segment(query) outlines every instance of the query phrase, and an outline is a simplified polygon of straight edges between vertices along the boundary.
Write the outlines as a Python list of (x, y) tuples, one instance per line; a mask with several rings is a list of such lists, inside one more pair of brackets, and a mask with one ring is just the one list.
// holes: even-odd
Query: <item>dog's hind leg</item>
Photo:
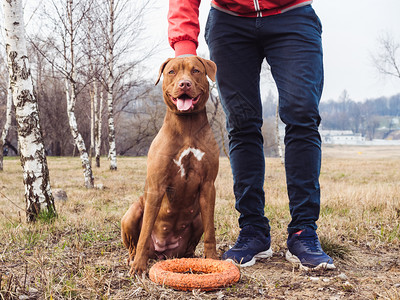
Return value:
[(123, 242), (129, 253), (128, 261), (128, 266), (133, 259), (136, 253), (136, 248), (138, 241), (140, 233), (142, 223), (143, 213), (143, 209), (141, 203), (141, 199), (137, 202), (133, 203), (123, 217), (121, 221), (121, 237)]

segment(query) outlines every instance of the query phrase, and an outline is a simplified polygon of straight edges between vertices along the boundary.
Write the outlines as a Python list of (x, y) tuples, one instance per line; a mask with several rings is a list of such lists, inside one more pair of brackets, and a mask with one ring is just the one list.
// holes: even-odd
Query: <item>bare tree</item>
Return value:
[(4, 147), (11, 123), (12, 115), (12, 97), (11, 86), (7, 91), (7, 97), (6, 95), (7, 100), (6, 107), (6, 120), (3, 127), (0, 138), (0, 171), (3, 171), (3, 147)]
[[(95, 99), (97, 96), (97, 87), (96, 82), (94, 79), (92, 88), (90, 88), (90, 142), (89, 155), (89, 159), (92, 166), (92, 158), (94, 153), (95, 143)], [(93, 66), (92, 57), (93, 56), (89, 55), (89, 67), (90, 73), (93, 73)], [(90, 39), (88, 39), (88, 47), (90, 50), (91, 46)]]
[[(36, 43), (35, 48), (39, 51), (58, 73), (62, 75), (64, 82), (64, 91), (67, 104), (67, 108), (68, 122), (75, 146), (78, 150), (80, 155), (84, 176), (84, 183), (87, 188), (92, 188), (94, 185), (94, 180), (89, 158), (85, 143), (81, 133), (78, 129), (77, 121), (75, 111), (78, 95), (82, 90), (85, 84), (78, 88), (80, 81), (78, 70), (84, 69), (82, 48), (86, 45), (83, 41), (84, 40), (81, 31), (85, 18), (92, 5), (92, 1), (77, 1), (71, 0), (63, 1), (51, 0), (53, 11), (46, 11), (45, 15), (50, 21), (52, 25), (52, 30), (43, 43), (52, 47), (53, 51), (45, 53)], [(59, 34), (54, 36), (54, 31)]]
[(107, 74), (107, 97), (108, 119), (108, 133), (109, 149), (108, 158), (110, 162), (110, 170), (117, 170), (116, 149), (115, 133), (114, 116), (113, 108), (114, 102), (114, 86), (115, 82), (114, 73), (114, 57), (115, 39), (114, 35), (115, 15), (115, 4), (114, 0), (108, 0), (109, 21), (108, 22), (108, 36), (107, 53), (106, 60), (108, 73)]
[(400, 79), (400, 44), (389, 34), (385, 34), (387, 35), (381, 36), (378, 40), (379, 50), (378, 54), (372, 57), (374, 65), (380, 73), (387, 76), (396, 77)]
[(29, 222), (35, 221), (41, 211), (52, 217), (56, 216), (56, 211), (54, 203), (54, 198), (51, 191), (49, 174), (39, 119), (38, 107), (37, 100), (33, 92), (33, 87), (28, 57), (25, 34), (22, 0), (2, 0), (3, 4), (5, 36), (10, 79), (10, 86), (12, 90), (13, 100), (16, 110), (16, 118), (18, 126), (18, 136), (20, 151), (21, 163), (23, 170), (23, 178), (25, 186), (26, 216)]
[[(94, 188), (94, 180), (92, 170), (84, 141), (78, 129), (75, 114), (75, 108), (77, 93), (77, 88), (76, 83), (77, 83), (75, 59), (75, 49), (77, 33), (77, 30), (81, 23), (88, 8), (86, 7), (79, 11), (80, 15), (77, 19), (74, 18), (75, 10), (79, 7), (74, 4), (73, 0), (68, 0), (66, 4), (66, 26), (67, 40), (65, 41), (68, 46), (64, 48), (65, 67), (64, 71), (67, 76), (65, 77), (66, 93), (68, 115), (71, 132), (75, 142), (75, 144), (79, 151), (82, 163), (82, 167), (84, 170), (84, 175), (85, 187), (90, 188)], [(66, 52), (69, 47), (69, 54)]]
[(98, 19), (105, 38), (106, 51), (104, 53), (104, 60), (106, 68), (106, 72), (103, 79), (103, 84), (105, 88), (107, 103), (108, 143), (109, 148), (108, 155), (111, 170), (117, 170), (116, 156), (117, 152), (116, 147), (114, 109), (130, 89), (139, 85), (140, 78), (132, 78), (133, 73), (141, 62), (151, 56), (156, 47), (146, 48), (140, 48), (141, 42), (140, 40), (142, 31), (142, 19), (149, 7), (150, 0), (137, 1), (127, 0), (102, 0), (103, 13), (99, 15), (107, 16), (107, 19), (103, 18)]
[(138, 89), (128, 94), (129, 99), (135, 99), (135, 101), (126, 101), (123, 106), (123, 108), (119, 108), (116, 115), (117, 133), (119, 137), (119, 155), (133, 155), (135, 156), (146, 155), (152, 141), (161, 127), (166, 110), (165, 104), (162, 98), (162, 93), (159, 86), (154, 87), (154, 84), (150, 82)]
[(220, 106), (220, 101), (217, 89), (216, 83), (211, 83), (210, 88), (210, 98), (207, 104), (207, 112), (208, 118), (216, 140), (218, 144), (220, 149), (225, 155), (225, 156), (229, 158), (228, 147), (228, 135), (225, 124), (226, 124), (226, 118), (221, 105)]
[[(96, 112), (97, 108), (98, 98), (97, 79), (94, 77), (91, 85), (90, 86), (90, 142), (89, 155), (90, 163), (92, 162), (92, 158), (95, 150), (96, 134), (96, 127), (98, 120)], [(95, 69), (93, 61), (93, 57), (91, 54), (92, 50), (91, 41), (88, 37), (88, 49), (89, 73), (91, 77), (95, 75), (94, 69)], [(88, 33), (92, 30), (89, 27), (87, 31)]]
[(84, 50), (88, 59), (89, 64), (88, 68), (87, 81), (89, 84), (91, 104), (90, 123), (90, 149), (89, 153), (90, 159), (94, 154), (96, 162), (96, 167), (100, 167), (100, 157), (102, 134), (102, 120), (103, 96), (103, 92), (102, 85), (99, 93), (99, 85), (102, 81), (102, 73), (105, 73), (106, 68), (104, 62), (105, 40), (106, 40), (101, 29), (100, 30), (99, 16), (101, 16), (102, 10), (100, 5), (94, 5), (85, 17), (86, 28), (85, 33), (88, 47)]
[[(96, 165), (99, 166), (101, 145), (109, 154), (111, 170), (116, 168), (116, 161), (112, 157), (117, 155), (118, 141), (125, 137), (115, 136), (114, 131), (118, 125), (126, 126), (125, 123), (117, 122), (117, 115), (121, 104), (131, 100), (128, 95), (131, 91), (142, 86), (144, 81), (138, 74), (140, 63), (150, 56), (154, 48), (141, 41), (143, 32), (142, 19), (144, 12), (149, 7), (150, 0), (72, 0), (46, 0), (53, 5), (43, 6), (43, 14), (41, 20), (44, 26), (39, 26), (40, 31), (37, 35), (32, 37), (36, 51), (40, 52), (51, 68), (46, 68), (56, 71), (50, 81), (55, 83), (65, 79), (68, 80), (69, 98), (68, 103), (76, 103), (76, 108), (72, 105), (68, 105), (68, 110), (73, 109), (76, 115), (75, 120), (78, 125), (82, 140), (86, 141), (86, 148), (90, 145), (91, 151), (87, 151), (87, 158), (94, 148), (96, 159)], [(49, 75), (39, 69), (41, 63), (38, 58), (38, 78), (45, 78)], [(70, 26), (70, 18), (68, 14), (68, 4), (72, 7), (72, 21), (74, 26)], [(44, 99), (48, 98), (49, 90), (40, 94)], [(38, 86), (38, 90), (44, 91), (47, 87), (47, 81), (45, 85)], [(112, 138), (106, 144), (106, 130)], [(56, 143), (57, 137), (51, 137), (50, 145)], [(71, 145), (67, 145), (64, 149), (70, 154)], [(81, 151), (74, 141), (74, 149)], [(89, 107), (90, 102), (92, 108), (89, 114)], [(63, 90), (67, 87), (64, 83)], [(50, 138), (50, 133), (45, 137)], [(71, 48), (72, 39), (74, 43)]]
[[(3, 151), (9, 148), (5, 148), (6, 143), (6, 139), (11, 125), (12, 111), (12, 94), (9, 85), (9, 78), (6, 57), (2, 55), (6, 53), (5, 52), (0, 54), (0, 101), (0, 115), (1, 113), (0, 122), (0, 126), (2, 126), (2, 130), (0, 132), (0, 171), (3, 171)], [(3, 49), (4, 45), (1, 45)]]
[(65, 88), (64, 75), (60, 73), (54, 65), (48, 63), (46, 57), (51, 59), (54, 48), (52, 44), (47, 42), (41, 42), (39, 37), (32, 35), (31, 40), (35, 40), (34, 47), (32, 44), (28, 50), (30, 54), (31, 71), (34, 81), (36, 94), (38, 100), (41, 124), (43, 132), (43, 136), (46, 147), (47, 155), (53, 155), (58, 156), (67, 155), (72, 152), (75, 146), (72, 137), (69, 125), (65, 95)]
[(98, 90), (98, 82), (96, 81), (92, 84), (94, 84), (95, 95), (94, 110), (94, 114), (95, 118), (94, 123), (95, 124), (94, 129), (95, 154), (96, 164), (97, 167), (100, 167), (101, 145), (102, 137), (102, 115), (104, 99), (103, 96), (103, 89), (101, 89), (100, 94), (97, 98)]
[(369, 140), (373, 140), (375, 138), (376, 130), (379, 126), (380, 122), (380, 118), (377, 116), (373, 116), (367, 120), (366, 129), (366, 134)]
[(282, 146), (282, 143), (279, 130), (279, 103), (278, 101), (276, 106), (275, 121), (275, 137), (278, 150), (278, 154), (281, 160), (281, 163), (284, 164), (285, 162), (284, 154), (284, 150)]

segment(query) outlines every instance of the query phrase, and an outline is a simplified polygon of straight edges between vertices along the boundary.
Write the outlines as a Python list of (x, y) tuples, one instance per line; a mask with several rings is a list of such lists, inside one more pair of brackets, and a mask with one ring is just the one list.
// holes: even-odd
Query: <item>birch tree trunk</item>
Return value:
[[(95, 134), (96, 136), (95, 129), (95, 102), (96, 92), (95, 90), (97, 87), (94, 79), (93, 81), (93, 87), (89, 90), (90, 98), (90, 138), (89, 159), (91, 167), (92, 165), (92, 158), (94, 153), (95, 143)], [(88, 56), (89, 64), (90, 76), (94, 76), (94, 70), (92, 60), (92, 55), (90, 37), (86, 40), (88, 40), (88, 48), (90, 52)]]
[(13, 102), (11, 87), (7, 90), (7, 94), (6, 115), (6, 119), (2, 132), (0, 139), (0, 171), (3, 171), (3, 148), (11, 125), (12, 113), (12, 100)]
[[(77, 123), (75, 115), (76, 93), (76, 81), (75, 65), (74, 42), (74, 33), (75, 35), (72, 12), (73, 0), (68, 0), (67, 5), (68, 18), (69, 32), (68, 30), (69, 38), (69, 47), (70, 51), (69, 56), (70, 69), (69, 76), (67, 76), (65, 80), (66, 88), (67, 110), (70, 128), (73, 139), (76, 146), (80, 154), (82, 165), (84, 172), (84, 182), (86, 188), (94, 188), (94, 180), (89, 158), (84, 141), (78, 129)], [(65, 70), (68, 70), (68, 61), (66, 53), (64, 53), (66, 59), (66, 63)]]
[(275, 133), (278, 150), (278, 153), (281, 160), (281, 163), (284, 164), (284, 158), (282, 144), (279, 131), (279, 100), (276, 107), (275, 121), (275, 125), (276, 125), (275, 129)]
[(94, 127), (95, 153), (96, 167), (100, 167), (100, 161), (101, 141), (102, 133), (101, 135), (102, 121), (103, 97), (103, 93), (101, 90), (100, 97), (98, 95), (98, 86), (96, 81), (95, 80), (93, 84), (94, 96), (94, 116), (95, 114)]
[[(75, 110), (76, 96), (74, 83), (72, 83), (66, 78), (66, 91), (67, 105), (67, 109), (69, 124), (71, 132), (75, 145), (78, 150), (80, 154), (81, 161), (84, 174), (84, 183), (86, 188), (94, 188), (94, 180), (89, 158), (83, 138), (78, 130), (77, 123), (75, 115)], [(69, 90), (71, 85), (71, 91)]]
[(92, 165), (92, 158), (94, 153), (95, 143), (95, 117), (94, 102), (95, 100), (93, 91), (90, 91), (90, 113), (91, 111), (90, 118), (90, 140), (89, 157), (90, 165)]
[(39, 122), (38, 103), (33, 91), (33, 87), (27, 52), (22, 4), (22, 0), (3, 0), (3, 6), (5, 29), (5, 38), (10, 80), (10, 84), (12, 91), (14, 105), (16, 109), (16, 118), (18, 129), (18, 137), (21, 165), (23, 169), (23, 179), (25, 187), (26, 213), (27, 221), (32, 222), (36, 220), (40, 212), (45, 212), (50, 217), (56, 216), (56, 211), (54, 203), (54, 198), (51, 191), (49, 174), (41, 130)]
[(115, 20), (114, 15), (114, 0), (109, 0), (109, 26), (108, 49), (108, 57), (107, 61), (108, 67), (107, 90), (108, 125), (108, 133), (109, 149), (108, 158), (110, 162), (110, 170), (117, 170), (116, 150), (115, 133), (114, 118), (113, 111), (114, 95), (113, 91), (115, 82), (114, 75), (114, 53), (114, 24)]

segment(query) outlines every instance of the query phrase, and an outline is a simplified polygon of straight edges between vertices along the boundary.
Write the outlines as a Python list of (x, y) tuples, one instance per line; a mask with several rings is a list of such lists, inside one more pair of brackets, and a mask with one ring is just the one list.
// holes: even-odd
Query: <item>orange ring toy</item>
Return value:
[(186, 291), (197, 289), (204, 291), (209, 291), (228, 286), (237, 282), (240, 278), (240, 271), (232, 262), (211, 259), (193, 258), (182, 258), (180, 259), (172, 259), (158, 262), (151, 267), (149, 273), (149, 277), (153, 282), (170, 287), (174, 289)]

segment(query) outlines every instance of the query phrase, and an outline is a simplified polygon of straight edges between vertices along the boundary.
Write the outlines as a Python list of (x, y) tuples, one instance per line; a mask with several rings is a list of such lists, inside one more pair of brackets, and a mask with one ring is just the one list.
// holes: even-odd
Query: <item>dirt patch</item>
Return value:
[[(271, 259), (261, 259), (253, 266), (241, 269), (241, 278), (238, 283), (230, 287), (211, 292), (183, 292), (157, 285), (145, 277), (129, 277), (128, 268), (125, 264), (126, 252), (117, 240), (106, 243), (99, 243), (81, 251), (74, 249), (53, 249), (45, 251), (38, 251), (22, 256), (16, 252), (24, 249), (15, 249), (14, 257), (0, 265), (2, 299), (129, 299), (168, 299), (172, 297), (176, 299), (399, 299), (400, 291), (400, 267), (399, 248), (390, 248), (370, 249), (365, 245), (354, 246), (351, 250), (351, 257), (345, 260), (335, 260), (337, 270), (307, 272), (293, 266), (285, 260), (283, 252), (276, 252)], [(37, 288), (38, 278), (43, 285), (49, 289)], [(53, 260), (56, 252), (59, 260)], [(150, 260), (149, 267), (156, 262)]]
[(275, 254), (270, 260), (261, 261), (253, 267), (242, 270), (243, 280), (250, 279), (259, 279), (264, 278), (265, 287), (258, 289), (259, 297), (278, 299), (372, 299), (383, 298), (398, 299), (400, 288), (400, 275), (398, 249), (390, 249), (390, 251), (383, 249), (373, 251), (360, 247), (355, 247), (351, 250), (354, 256), (345, 261), (335, 260), (336, 270), (307, 272), (294, 267), (285, 261), (283, 252)]

